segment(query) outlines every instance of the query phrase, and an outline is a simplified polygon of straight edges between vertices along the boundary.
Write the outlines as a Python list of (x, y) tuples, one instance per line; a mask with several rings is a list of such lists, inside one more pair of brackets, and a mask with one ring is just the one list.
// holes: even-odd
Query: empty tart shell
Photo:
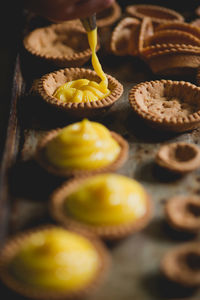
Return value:
[(74, 291), (70, 292), (48, 291), (47, 289), (43, 290), (32, 287), (24, 283), (19, 281), (13, 277), (8, 268), (9, 264), (12, 259), (17, 253), (24, 242), (33, 234), (37, 232), (48, 231), (57, 228), (62, 228), (54, 225), (46, 225), (30, 230), (25, 231), (14, 236), (8, 240), (6, 242), (4, 246), (1, 250), (0, 257), (0, 277), (3, 283), (11, 289), (20, 294), (31, 299), (50, 300), (59, 299), (57, 300), (68, 299), (82, 299), (82, 297), (86, 297), (98, 287), (105, 275), (110, 265), (111, 260), (109, 254), (107, 250), (101, 241), (96, 237), (90, 233), (85, 231), (77, 231), (71, 228), (68, 228), (69, 231), (76, 233), (84, 237), (92, 243), (98, 254), (100, 262), (100, 264), (94, 277), (86, 286), (78, 289)]
[(170, 171), (182, 174), (190, 172), (200, 167), (200, 148), (194, 144), (190, 143), (182, 142), (176, 142), (174, 143), (168, 144), (161, 146), (156, 155), (155, 159), (158, 165), (169, 170)]
[(195, 233), (199, 232), (200, 228), (200, 197), (192, 195), (184, 196), (183, 195), (179, 195), (171, 198), (168, 200), (165, 206), (165, 216), (168, 223), (176, 230), (191, 233)]
[(170, 29), (168, 30), (158, 31), (156, 32), (146, 40), (146, 45), (148, 46), (157, 44), (161, 44), (165, 43), (169, 44), (181, 44), (197, 46), (199, 47), (200, 45), (200, 39), (194, 36), (193, 34), (179, 30), (174, 30)]
[(179, 13), (174, 10), (165, 7), (154, 5), (138, 4), (136, 5), (131, 5), (126, 7), (126, 12), (130, 15), (139, 19), (143, 19), (145, 17), (149, 17), (153, 20), (152, 21), (155, 26), (161, 23), (172, 21), (176, 22), (177, 21), (184, 21), (184, 17)]
[(161, 270), (164, 275), (170, 280), (180, 285), (187, 287), (195, 287), (200, 285), (200, 263), (199, 265), (200, 257), (200, 242), (189, 242), (183, 244), (179, 246), (175, 246), (175, 247), (167, 251), (167, 252), (163, 257), (161, 261)]
[(196, 71), (196, 70), (200, 63), (200, 47), (189, 45), (185, 46), (179, 45), (178, 47), (174, 46), (167, 49), (156, 51), (150, 54), (145, 56), (145, 60), (148, 64), (152, 72), (152, 73), (160, 75), (175, 75), (175, 76), (184, 74), (189, 75), (193, 75)]
[(89, 179), (89, 177), (84, 178), (74, 179), (67, 182), (62, 186), (53, 192), (51, 196), (50, 203), (50, 211), (53, 217), (57, 221), (65, 227), (72, 226), (72, 228), (85, 229), (106, 240), (120, 239), (139, 231), (143, 229), (150, 222), (152, 215), (153, 210), (152, 203), (150, 196), (146, 193), (146, 212), (142, 217), (135, 221), (117, 225), (96, 225), (88, 224), (82, 221), (77, 220), (68, 214), (64, 212), (63, 205), (65, 200), (67, 202), (67, 197), (77, 189), (85, 180)]
[(185, 22), (166, 22), (168, 23), (161, 24), (156, 27), (155, 32), (169, 30), (176, 30), (191, 34), (195, 37), (199, 39), (200, 39), (200, 28), (199, 28), (191, 23), (190, 24)]
[[(156, 43), (155, 45), (146, 45), (141, 49), (139, 54), (141, 58), (147, 62), (148, 64), (148, 58), (152, 56), (153, 55), (154, 57), (157, 53), (158, 55), (164, 51), (170, 51), (172, 48), (172, 51), (175, 51), (176, 49), (197, 50), (195, 51), (199, 50), (199, 47), (197, 46), (182, 44), (178, 44), (166, 43), (158, 44)], [(146, 43), (147, 44), (148, 40), (147, 38)]]
[(51, 164), (47, 159), (45, 155), (45, 148), (49, 141), (55, 137), (56, 137), (58, 133), (61, 129), (59, 128), (60, 129), (56, 129), (49, 132), (42, 138), (38, 144), (35, 154), (35, 159), (42, 168), (46, 169), (46, 171), (57, 176), (70, 178), (71, 177), (83, 177), (87, 176), (101, 173), (114, 171), (118, 169), (124, 164), (128, 157), (129, 146), (127, 141), (121, 136), (118, 134), (114, 132), (110, 132), (112, 136), (117, 142), (120, 146), (121, 150), (116, 160), (109, 165), (93, 170), (88, 170), (72, 169), (62, 168), (62, 169)]
[(115, 28), (112, 33), (111, 40), (111, 51), (116, 55), (122, 56), (127, 55), (131, 55), (136, 56), (138, 53), (138, 40), (140, 24), (141, 23), (138, 19), (129, 17), (125, 17), (127, 18), (122, 19)]
[(39, 96), (46, 103), (50, 105), (59, 111), (67, 113), (71, 117), (77, 118), (91, 117), (101, 115), (108, 109), (119, 99), (123, 92), (123, 88), (122, 84), (118, 82), (115, 78), (109, 75), (106, 75), (108, 79), (108, 89), (110, 90), (110, 94), (104, 98), (97, 101), (76, 103), (68, 102), (68, 103), (60, 101), (60, 100), (53, 96), (54, 93), (57, 88), (67, 82), (78, 79), (88, 79), (99, 83), (100, 79), (95, 71), (89, 69), (79, 68), (66, 68), (50, 73), (46, 74), (40, 78), (37, 82), (33, 87), (32, 92)]
[[(62, 22), (64, 23), (50, 25), (46, 27), (38, 28), (32, 31), (26, 35), (23, 41), (24, 46), (27, 51), (34, 57), (38, 59), (49, 63), (55, 66), (62, 67), (80, 67), (90, 59), (92, 53), (88, 43), (87, 34), (83, 27), (72, 23)], [(96, 49), (99, 50), (99, 42)]]
[(126, 17), (117, 25), (112, 34), (111, 43), (111, 49), (114, 54), (119, 55), (128, 55), (137, 56), (139, 52), (144, 47), (145, 41), (147, 38), (153, 34), (153, 26), (150, 18), (145, 18), (141, 21), (135, 18), (127, 17)]
[(162, 80), (158, 80), (154, 81), (149, 81), (138, 84), (131, 89), (129, 93), (129, 102), (132, 110), (151, 126), (160, 130), (179, 132), (189, 131), (200, 126), (200, 89), (195, 85), (189, 82), (182, 81)]

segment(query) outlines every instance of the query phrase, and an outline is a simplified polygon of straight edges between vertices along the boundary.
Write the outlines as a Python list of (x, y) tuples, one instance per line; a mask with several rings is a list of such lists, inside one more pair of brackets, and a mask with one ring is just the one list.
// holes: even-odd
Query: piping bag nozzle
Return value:
[(83, 26), (87, 32), (89, 32), (95, 29), (96, 27), (96, 14), (94, 14), (86, 18), (80, 19), (81, 21)]

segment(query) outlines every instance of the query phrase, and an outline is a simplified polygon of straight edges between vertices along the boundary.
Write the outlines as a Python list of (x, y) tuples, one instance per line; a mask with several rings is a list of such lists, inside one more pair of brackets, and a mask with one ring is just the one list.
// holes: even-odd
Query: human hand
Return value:
[(36, 13), (54, 22), (59, 22), (79, 18), (84, 18), (89, 16), (95, 13), (97, 13), (106, 8), (110, 6), (115, 0), (30, 0), (26, 1), (26, 6)]

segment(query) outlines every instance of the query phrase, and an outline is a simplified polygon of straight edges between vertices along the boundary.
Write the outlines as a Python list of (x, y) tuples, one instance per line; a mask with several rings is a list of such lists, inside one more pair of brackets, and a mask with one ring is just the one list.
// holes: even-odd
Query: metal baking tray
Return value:
[[(199, 236), (187, 236), (174, 231), (167, 225), (163, 212), (164, 205), (169, 197), (179, 194), (191, 194), (200, 195), (200, 169), (187, 175), (180, 177), (170, 175), (155, 164), (155, 155), (159, 147), (165, 142), (182, 141), (193, 142), (200, 146), (200, 128), (183, 134), (176, 134), (159, 132), (149, 127), (132, 112), (128, 100), (129, 90), (137, 83), (162, 78), (153, 74), (146, 64), (138, 58), (128, 57), (118, 57), (104, 53), (100, 50), (98, 54), (105, 72), (117, 78), (124, 85), (124, 91), (121, 97), (104, 116), (95, 120), (122, 135), (129, 143), (130, 148), (128, 162), (117, 172), (138, 180), (145, 187), (151, 196), (154, 206), (154, 215), (149, 225), (143, 230), (120, 241), (106, 244), (112, 256), (112, 265), (104, 282), (99, 289), (86, 300), (155, 300), (190, 297), (190, 299), (199, 299), (200, 291), (181, 288), (166, 280), (159, 271), (160, 261), (167, 250), (176, 245), (180, 245), (188, 240), (199, 240)], [(32, 158), (39, 139), (44, 134), (50, 129), (64, 126), (72, 122), (67, 119), (54, 116), (54, 112), (44, 106), (29, 96), (29, 91), (32, 81), (40, 76), (54, 70), (46, 66), (33, 64), (24, 53), (20, 46), (16, 60), (13, 78), (10, 112), (5, 147), (1, 166), (0, 181), (0, 241), (2, 246), (7, 237), (27, 229), (43, 224), (54, 223), (48, 212), (48, 202), (49, 196), (54, 189), (62, 184), (65, 180), (49, 174), (38, 166)], [(0, 284), (1, 294), (12, 299), (25, 299)], [(175, 80), (184, 80), (195, 83), (195, 77), (186, 78), (182, 77)], [(91, 68), (90, 62), (83, 67)], [(25, 30), (27, 26), (25, 17)], [(36, 27), (40, 24), (35, 22)]]

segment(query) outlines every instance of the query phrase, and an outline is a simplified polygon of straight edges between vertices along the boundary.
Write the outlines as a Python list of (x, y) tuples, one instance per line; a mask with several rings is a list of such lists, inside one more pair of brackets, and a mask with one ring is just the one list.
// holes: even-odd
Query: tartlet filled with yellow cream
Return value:
[(37, 85), (34, 85), (34, 89), (41, 98), (51, 105), (55, 106), (61, 110), (69, 113), (73, 117), (86, 117), (96, 115), (101, 113), (111, 106), (121, 95), (123, 91), (123, 86), (113, 77), (104, 73), (100, 62), (96, 54), (97, 42), (97, 27), (95, 29), (87, 33), (88, 37), (88, 41), (92, 54), (91, 60), (94, 71), (87, 69), (75, 68), (59, 70), (45, 75), (37, 81)]
[(90, 121), (87, 119), (83, 119), (82, 121), (71, 124), (63, 128), (51, 131), (42, 139), (37, 148), (35, 157), (39, 164), (49, 172), (59, 176), (67, 177), (87, 175), (92, 174), (116, 170), (126, 161), (128, 153), (128, 144), (119, 134), (110, 131), (103, 125), (97, 122)]
[(10, 288), (22, 295), (29, 298), (36, 299), (66, 299), (84, 295), (90, 292), (91, 288), (95, 287), (109, 265), (109, 255), (101, 242), (97, 239), (89, 237), (87, 233), (85, 234), (76, 231), (68, 230), (58, 226), (49, 225), (32, 230), (28, 230), (13, 237), (7, 242), (1, 251), (0, 258), (0, 276), (3, 282)]
[(51, 197), (50, 211), (53, 217), (64, 226), (68, 226), (70, 225), (76, 228), (84, 228), (106, 239), (115, 239), (123, 237), (140, 230), (146, 226), (149, 221), (152, 214), (152, 206), (150, 198), (144, 187), (140, 183), (133, 179), (123, 175), (112, 173), (105, 173), (82, 179), (74, 179), (66, 183), (61, 187), (54, 191)]

